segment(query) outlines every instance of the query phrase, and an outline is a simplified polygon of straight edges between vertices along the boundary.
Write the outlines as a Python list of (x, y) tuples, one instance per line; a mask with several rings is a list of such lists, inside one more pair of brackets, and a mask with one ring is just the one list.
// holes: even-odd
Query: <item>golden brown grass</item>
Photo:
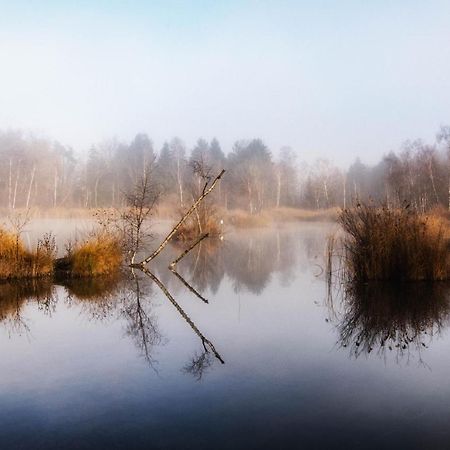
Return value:
[(342, 269), (345, 273), (345, 278), (354, 282), (365, 282), (370, 280), (413, 281), (425, 280), (430, 281), (445, 280), (449, 278), (449, 269), (448, 256), (449, 250), (446, 235), (448, 231), (447, 224), (439, 217), (429, 215), (425, 216), (406, 208), (400, 209), (393, 209), (371, 205), (359, 205), (358, 207), (342, 210), (338, 218), (339, 223), (345, 232), (342, 242)]
[(51, 276), (53, 273), (53, 264), (55, 249), (54, 238), (50, 235), (46, 235), (43, 239), (39, 241), (35, 251), (30, 251), (25, 248), (22, 241), (18, 235), (1, 228), (0, 231), (0, 279), (39, 278), (37, 277)]
[(90, 277), (95, 276), (110, 275), (118, 272), (123, 262), (123, 253), (120, 240), (115, 234), (107, 232), (103, 230), (99, 230), (91, 233), (85, 241), (77, 242), (68, 248), (66, 259), (68, 275), (75, 277)]

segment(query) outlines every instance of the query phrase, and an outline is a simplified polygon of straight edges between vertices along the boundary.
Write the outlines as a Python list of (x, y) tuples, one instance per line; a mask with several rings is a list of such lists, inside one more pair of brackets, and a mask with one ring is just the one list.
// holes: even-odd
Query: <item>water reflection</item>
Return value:
[(338, 346), (348, 348), (351, 356), (357, 358), (362, 355), (366, 355), (372, 352), (385, 359), (391, 354), (396, 362), (409, 361), (412, 355), (417, 356), (419, 363), (424, 364), (422, 357), (422, 351), (427, 348), (434, 337), (439, 336), (442, 330), (448, 326), (450, 315), (450, 286), (445, 283), (415, 283), (395, 285), (383, 283), (373, 283), (364, 285), (347, 287), (341, 294), (339, 305), (330, 297), (329, 304), (331, 320), (335, 325), (339, 336), (338, 341)]
[(91, 321), (111, 322), (120, 321), (124, 327), (124, 335), (133, 341), (140, 354), (153, 369), (157, 370), (158, 362), (155, 356), (155, 349), (165, 344), (168, 340), (160, 329), (154, 303), (154, 299), (160, 290), (199, 339), (201, 347), (194, 352), (182, 369), (183, 373), (189, 374), (199, 380), (209, 371), (215, 360), (223, 364), (224, 360), (211, 340), (206, 337), (176, 299), (179, 294), (185, 295), (186, 289), (202, 302), (209, 304), (224, 280), (231, 283), (236, 293), (246, 290), (257, 295), (261, 294), (274, 275), (278, 274), (283, 285), (291, 283), (301, 261), (301, 270), (311, 270), (311, 266), (303, 261), (306, 252), (313, 260), (321, 250), (323, 240), (315, 234), (316, 238), (305, 239), (304, 232), (301, 238), (291, 231), (273, 230), (256, 234), (252, 232), (238, 234), (223, 241), (208, 239), (203, 240), (175, 266), (170, 264), (180, 253), (180, 248), (168, 247), (151, 266), (149, 271), (128, 270), (120, 277), (106, 278), (55, 280), (55, 284), (47, 280), (36, 280), (26, 283), (0, 283), (0, 322), (10, 335), (30, 333), (30, 323), (22, 314), (27, 304), (37, 304), (37, 309), (50, 316), (55, 312), (59, 302), (70, 308), (77, 308), (82, 316)]
[[(295, 232), (291, 229), (282, 229), (252, 232), (241, 232), (222, 241), (210, 239), (204, 240), (177, 265), (177, 273), (205, 300), (205, 294), (208, 290), (212, 296), (217, 292), (222, 282), (227, 278), (231, 280), (234, 292), (239, 293), (247, 291), (259, 296), (269, 284), (274, 276), (278, 275), (283, 286), (289, 286), (295, 279), (297, 273), (313, 271), (315, 262), (321, 259), (323, 252), (324, 238), (322, 233), (316, 229), (312, 228), (310, 233), (304, 230)], [(152, 267), (152, 271), (173, 293), (178, 293), (184, 287), (166, 269), (182, 249), (173, 247), (158, 256), (158, 264)]]
[(133, 270), (132, 273), (133, 283), (126, 285), (128, 287), (123, 290), (122, 302), (120, 310), (127, 323), (126, 330), (127, 336), (131, 337), (141, 354), (152, 368), (156, 371), (156, 364), (157, 362), (153, 356), (153, 352), (154, 348), (162, 343), (162, 335), (159, 329), (157, 317), (154, 311), (149, 290), (151, 286), (140, 279), (140, 275)]
[(19, 282), (6, 282), (0, 283), (0, 322), (7, 331), (9, 335), (16, 334), (21, 335), (30, 331), (26, 318), (22, 315), (23, 306), (30, 300), (37, 302), (39, 310), (49, 313), (53, 310), (56, 302), (53, 285), (50, 281), (32, 280)]

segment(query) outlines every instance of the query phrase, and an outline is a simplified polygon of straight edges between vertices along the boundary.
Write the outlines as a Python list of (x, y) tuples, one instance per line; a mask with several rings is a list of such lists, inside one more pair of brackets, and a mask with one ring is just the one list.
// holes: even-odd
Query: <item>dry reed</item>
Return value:
[(50, 234), (45, 235), (43, 239), (39, 240), (35, 250), (33, 251), (26, 249), (19, 235), (11, 232), (4, 229), (0, 229), (0, 279), (4, 280), (28, 278), (37, 278), (53, 275), (53, 263), (56, 250), (54, 237)]
[(65, 261), (67, 267), (66, 274), (75, 277), (86, 277), (110, 275), (118, 272), (123, 262), (123, 253), (120, 240), (115, 234), (107, 232), (103, 230), (98, 230), (90, 234), (84, 241), (78, 242), (68, 246)]
[(345, 233), (342, 239), (342, 246), (341, 261), (346, 280), (354, 282), (366, 282), (370, 280), (403, 281), (432, 281), (445, 280), (449, 278), (448, 256), (448, 243), (445, 236), (447, 231), (446, 225), (439, 217), (422, 215), (408, 208), (396, 209), (363, 204), (350, 209), (341, 210), (338, 221)]

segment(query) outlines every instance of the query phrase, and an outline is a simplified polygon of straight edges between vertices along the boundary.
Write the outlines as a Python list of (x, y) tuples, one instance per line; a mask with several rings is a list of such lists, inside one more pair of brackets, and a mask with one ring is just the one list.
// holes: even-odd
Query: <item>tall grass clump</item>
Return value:
[(436, 216), (428, 216), (422, 215), (408, 208), (393, 209), (386, 207), (378, 207), (374, 205), (361, 204), (356, 207), (342, 210), (338, 217), (338, 222), (342, 227), (344, 232), (340, 257), (342, 264), (341, 268), (347, 281), (358, 282), (366, 282), (372, 280), (399, 281), (432, 281), (445, 280), (449, 278), (448, 255), (449, 251), (446, 236), (446, 224)]
[(53, 263), (56, 251), (55, 238), (50, 234), (46, 234), (38, 243), (34, 250), (28, 250), (24, 245), (19, 235), (2, 228), (0, 228), (0, 279), (5, 280), (28, 278), (36, 278), (50, 276), (53, 274)]
[(66, 257), (62, 259), (59, 265), (59, 269), (65, 272), (65, 274), (73, 277), (87, 277), (109, 275), (117, 273), (121, 266), (123, 261), (123, 253), (121, 240), (113, 233), (103, 230), (98, 230), (91, 233), (85, 240), (69, 244), (66, 249), (67, 251)]

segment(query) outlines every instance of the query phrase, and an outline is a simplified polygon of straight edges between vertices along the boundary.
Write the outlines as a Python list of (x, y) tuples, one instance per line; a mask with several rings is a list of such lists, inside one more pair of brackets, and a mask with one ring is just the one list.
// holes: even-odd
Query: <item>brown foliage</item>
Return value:
[(38, 278), (39, 277), (49, 276), (53, 274), (53, 263), (55, 251), (55, 244), (53, 236), (50, 234), (45, 235), (39, 242), (35, 250), (31, 251), (27, 250), (19, 236), (4, 229), (0, 229), (0, 279)]
[(81, 242), (77, 242), (68, 249), (68, 253), (66, 258), (68, 267), (69, 274), (74, 277), (86, 277), (115, 274), (121, 266), (123, 261), (123, 254), (120, 240), (115, 234), (102, 230), (90, 233), (87, 239)]
[(344, 231), (342, 254), (343, 269), (348, 280), (359, 282), (365, 282), (369, 280), (388, 280), (392, 281), (445, 280), (449, 278), (448, 255), (448, 243), (445, 237), (447, 226), (439, 217), (422, 215), (408, 208), (393, 209), (371, 205), (361, 204), (354, 208), (342, 210), (339, 216), (338, 220)]

